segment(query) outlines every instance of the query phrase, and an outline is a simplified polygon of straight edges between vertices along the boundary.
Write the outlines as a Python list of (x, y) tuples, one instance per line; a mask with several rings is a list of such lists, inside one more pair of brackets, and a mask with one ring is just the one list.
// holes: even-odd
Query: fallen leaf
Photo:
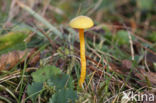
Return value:
[[(6, 54), (1, 55), (0, 58), (0, 71), (5, 70), (9, 70), (15, 66), (18, 64), (16, 63), (22, 62), (20, 63), (24, 62), (24, 56), (27, 56), (29, 58), (35, 53), (36, 49), (31, 49), (27, 51), (26, 50), (24, 51), (13, 51)], [(36, 53), (38, 54), (34, 55), (33, 59), (30, 60), (28, 64), (33, 65), (37, 63), (40, 58), (40, 53)]]

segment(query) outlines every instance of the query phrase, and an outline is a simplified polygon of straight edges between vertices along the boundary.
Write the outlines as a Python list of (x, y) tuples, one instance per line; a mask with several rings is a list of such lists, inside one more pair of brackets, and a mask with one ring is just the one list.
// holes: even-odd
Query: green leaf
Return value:
[(43, 87), (43, 83), (35, 82), (34, 82), (30, 85), (29, 83), (27, 90), (28, 97), (29, 95), (33, 102), (34, 101), (35, 101), (36, 98), (38, 94), (39, 94)]
[(3, 50), (9, 48), (18, 44), (24, 43), (24, 39), (27, 37), (29, 32), (28, 31), (24, 32), (21, 32), (17, 31), (15, 32), (11, 32), (6, 34), (2, 36), (0, 36), (0, 50)]
[(58, 89), (61, 89), (65, 87), (66, 84), (69, 88), (70, 87), (72, 86), (72, 81), (70, 77), (69, 79), (69, 76), (63, 73), (61, 74), (59, 74), (51, 77), (47, 82), (49, 86), (55, 86), (57, 90)]
[(154, 4), (154, 0), (137, 0), (138, 7), (143, 10), (151, 10), (154, 6), (155, 2)]
[[(120, 45), (129, 44), (129, 42), (128, 31), (122, 30), (121, 30), (117, 32), (115, 39), (118, 43)], [(134, 38), (133, 35), (132, 37), (131, 35), (133, 41)]]
[(77, 93), (71, 89), (64, 89), (60, 90), (59, 92), (57, 92), (50, 98), (49, 103), (75, 103), (75, 101), (77, 98)]
[(33, 80), (36, 82), (44, 82), (51, 78), (52, 77), (56, 75), (61, 74), (61, 70), (58, 68), (54, 66), (45, 66), (45, 67), (38, 69), (36, 72), (32, 73)]
[(156, 42), (156, 32), (153, 31), (148, 37), (149, 40), (153, 42)]
[(19, 50), (23, 51), (25, 49), (25, 45), (23, 41), (22, 43), (17, 44), (8, 48), (1, 50), (0, 51), (0, 55), (10, 52), (15, 50)]

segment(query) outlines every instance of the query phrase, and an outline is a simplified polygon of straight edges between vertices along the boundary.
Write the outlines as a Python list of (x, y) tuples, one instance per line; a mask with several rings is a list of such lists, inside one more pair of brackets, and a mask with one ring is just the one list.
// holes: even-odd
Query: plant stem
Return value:
[(84, 33), (84, 29), (79, 29), (79, 33), (80, 43), (80, 51), (81, 65), (81, 73), (79, 83), (79, 84), (81, 88), (85, 79), (86, 73), (86, 63), (85, 50), (85, 46)]

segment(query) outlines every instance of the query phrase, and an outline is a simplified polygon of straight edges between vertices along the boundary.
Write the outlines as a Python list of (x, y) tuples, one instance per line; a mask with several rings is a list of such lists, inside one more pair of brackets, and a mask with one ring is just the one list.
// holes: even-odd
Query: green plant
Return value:
[(13, 31), (15, 32), (10, 32), (1, 36), (0, 37), (0, 50), (8, 49), (9, 48), (13, 46), (15, 46), (19, 44), (24, 43), (24, 40), (27, 36), (28, 38), (29, 31), (22, 31), (24, 32), (18, 31)]
[[(129, 44), (129, 36), (128, 31), (123, 30), (119, 30), (116, 35), (115, 38), (115, 39), (118, 43), (118, 45), (124, 45)], [(132, 36), (132, 40), (134, 40), (134, 36)]]
[[(77, 100), (77, 96), (76, 92), (71, 89), (61, 89), (61, 90), (54, 94), (50, 99), (49, 103), (74, 103), (75, 101), (76, 98)], [(59, 98), (60, 98), (60, 99), (59, 100)]]
[(68, 101), (72, 101), (70, 102), (74, 103), (75, 99), (77, 98), (77, 94), (73, 89), (74, 85), (73, 87), (72, 78), (68, 75), (67, 75), (64, 73), (58, 68), (54, 66), (46, 66), (37, 70), (36, 72), (32, 73), (33, 81), (31, 85), (29, 83), (27, 90), (28, 98), (29, 98), (34, 102), (35, 102), (38, 96), (43, 94), (44, 92), (48, 91), (52, 91), (54, 92), (50, 92), (51, 99), (50, 97), (49, 103), (68, 103)]

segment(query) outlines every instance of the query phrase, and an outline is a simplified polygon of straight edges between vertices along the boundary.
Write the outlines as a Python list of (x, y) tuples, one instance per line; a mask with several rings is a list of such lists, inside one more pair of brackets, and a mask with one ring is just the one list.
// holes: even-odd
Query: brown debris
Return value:
[[(147, 72), (143, 69), (140, 68), (134, 69), (131, 73), (132, 74), (136, 77), (140, 79), (142, 82), (138, 81), (135, 81), (141, 85), (146, 86), (144, 85), (148, 85), (149, 84), (145, 83), (146, 81), (150, 83), (149, 87), (150, 86), (156, 86), (156, 73), (154, 72)], [(130, 74), (130, 72), (132, 68), (132, 64), (131, 61), (127, 60), (123, 60), (122, 63), (122, 65), (118, 65), (114, 63), (110, 63), (109, 62), (110, 68), (111, 66), (110, 71), (125, 75), (127, 75), (129, 72)], [(88, 66), (88, 70), (89, 69), (92, 71), (96, 71), (95, 75), (100, 77), (101, 76), (103, 72), (102, 71), (97, 69), (97, 68), (92, 67), (94, 66)], [(95, 63), (96, 64), (98, 64), (97, 62), (88, 57), (87, 58), (87, 59)], [(100, 65), (99, 63), (99, 67), (103, 67), (101, 63)], [(104, 66), (105, 70), (106, 68), (106, 66)]]
[(132, 67), (132, 62), (129, 60), (122, 60), (122, 68), (124, 68), (130, 70)]
[(33, 55), (36, 51), (36, 49), (33, 49), (26, 51), (27, 50), (23, 51), (13, 51), (6, 54), (1, 55), (0, 58), (0, 71), (5, 70), (9, 70), (15, 66), (19, 63), (25, 62), (24, 61), (24, 57), (27, 56), (27, 58), (31, 58), (29, 57), (33, 56), (33, 57), (29, 62), (28, 64), (32, 66), (33, 66), (37, 63), (40, 58), (40, 53), (36, 53), (36, 55)]
[(139, 68), (138, 69), (139, 72), (136, 72), (135, 75), (137, 77), (141, 80), (146, 81), (144, 82), (148, 82), (146, 84), (144, 83), (142, 81), (141, 85), (145, 85), (148, 84), (146, 85), (152, 86), (156, 86), (156, 73), (152, 72), (147, 72), (143, 69)]

